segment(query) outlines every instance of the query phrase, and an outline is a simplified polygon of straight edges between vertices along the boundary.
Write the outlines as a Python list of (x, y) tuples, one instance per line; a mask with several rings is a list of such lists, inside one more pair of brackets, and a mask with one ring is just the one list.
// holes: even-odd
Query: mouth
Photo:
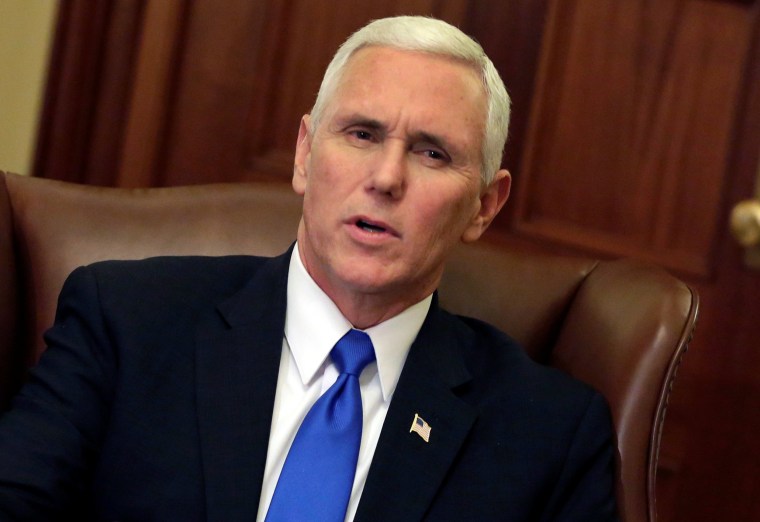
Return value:
[(385, 223), (371, 220), (361, 217), (354, 220), (354, 225), (363, 231), (372, 234), (388, 234), (394, 236), (398, 236), (397, 232)]
[(381, 233), (386, 231), (386, 228), (375, 224), (370, 223), (364, 220), (359, 219), (356, 223), (356, 226), (366, 231), (370, 232)]

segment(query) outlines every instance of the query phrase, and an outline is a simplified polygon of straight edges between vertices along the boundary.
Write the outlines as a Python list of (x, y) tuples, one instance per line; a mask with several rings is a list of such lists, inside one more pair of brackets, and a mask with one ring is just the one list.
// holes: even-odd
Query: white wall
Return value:
[(0, 170), (10, 171), (22, 174), (31, 174), (38, 122), (42, 105), (49, 56), (58, 4), (58, 0), (0, 0)]

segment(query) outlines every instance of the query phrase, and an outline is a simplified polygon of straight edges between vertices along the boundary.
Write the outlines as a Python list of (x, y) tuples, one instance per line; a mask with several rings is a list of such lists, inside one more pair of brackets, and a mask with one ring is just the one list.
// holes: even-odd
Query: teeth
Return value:
[(385, 230), (384, 228), (374, 225), (368, 223), (361, 220), (359, 220), (356, 225), (360, 227), (360, 228), (373, 232), (384, 232)]

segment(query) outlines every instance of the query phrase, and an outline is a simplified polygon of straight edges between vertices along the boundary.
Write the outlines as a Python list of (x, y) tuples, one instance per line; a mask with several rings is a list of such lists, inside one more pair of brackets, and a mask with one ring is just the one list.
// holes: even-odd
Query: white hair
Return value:
[(463, 62), (473, 67), (481, 77), (487, 99), (487, 111), (481, 155), (481, 175), (485, 184), (489, 184), (500, 167), (508, 130), (510, 114), (510, 99), (503, 82), (494, 65), (477, 42), (457, 28), (440, 20), (419, 16), (400, 16), (375, 20), (351, 35), (339, 48), (326, 70), (311, 115), (310, 131), (315, 133), (325, 108), (335, 93), (350, 57), (359, 49), (369, 46), (389, 47), (401, 50), (423, 52), (452, 58)]

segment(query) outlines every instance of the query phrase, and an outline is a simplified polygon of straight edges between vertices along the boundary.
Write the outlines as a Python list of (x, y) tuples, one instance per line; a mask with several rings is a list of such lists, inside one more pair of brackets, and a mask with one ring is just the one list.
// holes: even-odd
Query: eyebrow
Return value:
[(449, 141), (442, 137), (422, 131), (412, 133), (413, 140), (418, 143), (421, 142), (429, 143), (445, 151), (450, 155), (456, 153), (459, 149)]
[[(339, 117), (337, 121), (339, 127), (342, 128), (356, 125), (379, 131), (383, 134), (387, 132), (387, 126), (380, 121), (363, 115), (358, 113), (352, 113), (343, 117)], [(445, 138), (441, 136), (424, 131), (417, 131), (410, 134), (410, 141), (417, 143), (424, 142), (431, 144), (446, 151), (450, 154), (454, 154), (460, 152), (460, 148)]]
[(384, 132), (387, 130), (387, 126), (378, 120), (367, 117), (357, 113), (353, 113), (342, 117), (337, 118), (337, 123), (339, 128), (343, 128), (356, 125), (369, 128), (369, 129), (378, 130)]

